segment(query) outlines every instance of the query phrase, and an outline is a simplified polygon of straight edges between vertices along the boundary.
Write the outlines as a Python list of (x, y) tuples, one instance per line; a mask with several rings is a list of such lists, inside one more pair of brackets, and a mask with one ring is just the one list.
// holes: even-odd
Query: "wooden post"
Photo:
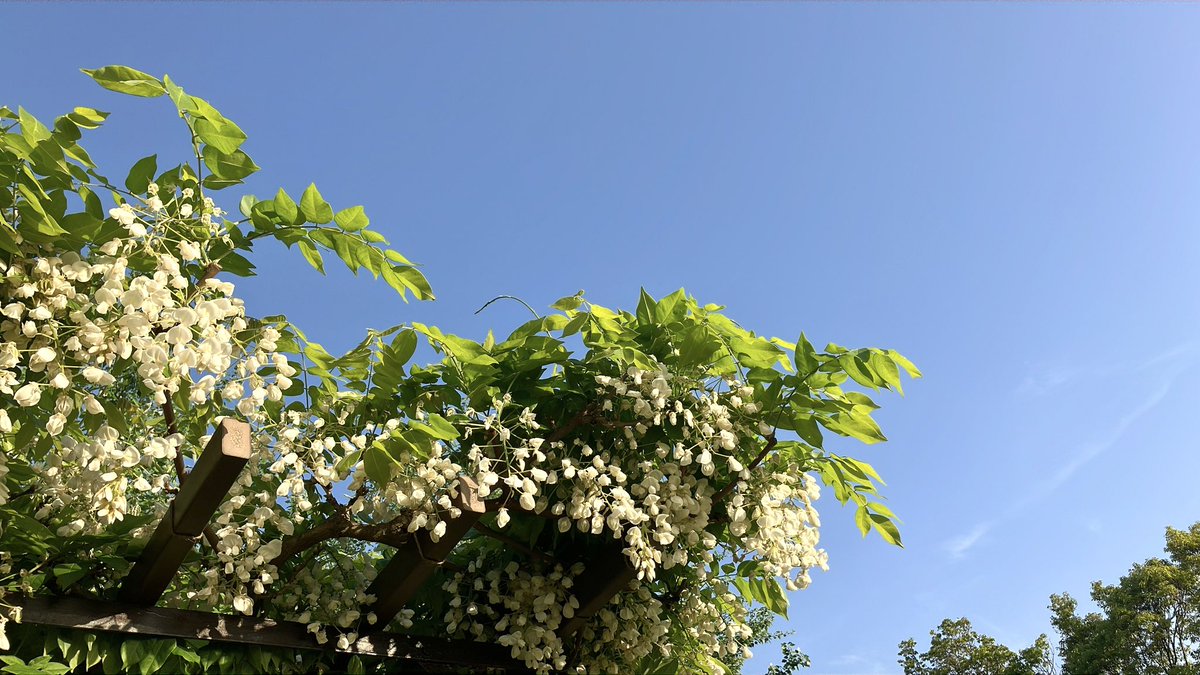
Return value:
[(123, 583), (118, 597), (125, 602), (144, 605), (154, 605), (170, 583), (184, 559), (237, 478), (250, 456), (250, 429), (247, 423), (228, 418), (221, 422), (152, 535), (137, 562)]
[(573, 617), (564, 622), (559, 630), (560, 637), (566, 638), (578, 630), (618, 593), (624, 590), (637, 575), (637, 571), (624, 553), (621, 546), (607, 546), (594, 560), (587, 562), (584, 572), (577, 578), (573, 587), (573, 591), (580, 604)]
[(469, 477), (461, 477), (458, 496), (452, 504), (462, 511), (458, 518), (446, 520), (447, 530), (437, 542), (433, 542), (427, 530), (420, 530), (398, 549), (392, 559), (379, 573), (368, 589), (369, 594), (376, 596), (376, 600), (369, 610), (377, 615), (376, 627), (383, 629), (413, 597), (434, 571), (449, 555), (457, 544), (487, 510), (479, 494), (478, 485)]
[[(403, 659), (413, 664), (449, 665), (471, 668), (472, 672), (529, 673), (528, 669), (512, 659), (507, 648), (492, 644), (442, 638), (382, 633), (363, 636), (345, 648), (337, 648), (335, 638), (320, 646), (302, 623), (216, 614), (205, 612), (133, 605), (76, 598), (29, 598), (17, 600), (11, 597), (7, 601), (21, 608), (22, 623), (57, 627), (93, 632), (107, 632), (156, 637), (211, 640), (215, 642), (308, 650), (319, 650)], [(4, 608), (0, 608), (0, 616), (4, 616)], [(409, 672), (402, 665), (401, 672)]]

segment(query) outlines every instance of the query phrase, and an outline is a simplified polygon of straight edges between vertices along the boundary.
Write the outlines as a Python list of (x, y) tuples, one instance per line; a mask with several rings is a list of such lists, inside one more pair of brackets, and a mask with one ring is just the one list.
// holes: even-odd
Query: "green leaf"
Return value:
[(219, 178), (234, 181), (238, 181), (256, 172), (259, 168), (248, 155), (240, 150), (236, 150), (232, 153), (224, 153), (209, 144), (203, 148), (202, 155), (205, 164), (213, 174)]
[(165, 90), (168, 96), (175, 105), (181, 118), (186, 113), (195, 113), (196, 109), (195, 101), (193, 97), (187, 95), (182, 88), (172, 81), (169, 76), (164, 75), (163, 84)]
[(903, 391), (898, 368), (892, 360), (882, 352), (872, 350), (868, 360), (868, 364), (871, 368), (884, 382), (887, 385), (902, 395)]
[(313, 267), (323, 274), (325, 273), (323, 258), (321, 254), (312, 243), (305, 239), (301, 239), (298, 243), (300, 249), (304, 257), (310, 264)]
[(849, 376), (856, 382), (861, 385), (875, 390), (879, 389), (879, 382), (865, 361), (856, 353), (839, 356), (838, 362)]
[(639, 325), (645, 327), (654, 324), (656, 316), (657, 301), (643, 289), (640, 290), (639, 302), (636, 311), (636, 315)]
[(77, 563), (67, 563), (54, 567), (53, 572), (58, 582), (59, 587), (64, 589), (70, 586), (82, 578), (87, 574), (88, 570)]
[(585, 312), (580, 312), (565, 325), (562, 329), (562, 337), (565, 338), (578, 333), (586, 324), (590, 315)]
[(355, 232), (366, 228), (369, 224), (369, 219), (365, 214), (362, 206), (354, 206), (340, 211), (334, 216), (334, 220), (338, 227), (347, 232)]
[(348, 473), (352, 467), (356, 464), (363, 455), (363, 451), (359, 450), (356, 450), (343, 457), (335, 466), (335, 470), (340, 473)]
[(840, 434), (855, 438), (867, 444), (882, 442), (887, 440), (879, 427), (867, 413), (849, 412), (851, 413), (839, 413), (829, 418), (821, 418), (822, 423), (828, 428)]
[(881, 503), (877, 502), (870, 502), (865, 506), (871, 510), (893, 521), (899, 521), (898, 517), (888, 507)]
[(157, 155), (151, 155), (137, 161), (130, 170), (125, 180), (125, 186), (131, 193), (139, 195), (146, 193), (149, 184), (152, 180), (157, 170)]
[(760, 585), (761, 599), (764, 605), (772, 612), (787, 619), (788, 613), (788, 600), (784, 590), (776, 579), (772, 578), (766, 579), (757, 579), (754, 581)]
[(51, 133), (49, 129), (23, 108), (19, 107), (18, 118), (20, 123), (23, 136), (31, 146), (35, 146), (44, 140), (51, 138)]
[(657, 320), (662, 323), (667, 323), (673, 320), (678, 320), (683, 319), (687, 311), (687, 297), (685, 291), (681, 288), (659, 300), (656, 309)]
[(176, 641), (172, 639), (147, 640), (143, 645), (144, 652), (138, 664), (141, 675), (151, 675), (160, 670), (170, 657), (176, 645)]
[(300, 201), (300, 210), (309, 222), (320, 224), (326, 224), (333, 220), (333, 211), (329, 204), (324, 201), (314, 184), (310, 184), (305, 190)]
[(378, 485), (387, 484), (391, 479), (392, 469), (394, 464), (391, 458), (380, 448), (373, 446), (366, 449), (363, 454), (364, 467), (368, 477)]
[(921, 371), (910, 361), (899, 353), (893, 350), (886, 350), (886, 354), (893, 360), (893, 362), (902, 368), (914, 379), (918, 379), (922, 377)]
[(453, 440), (459, 437), (458, 430), (447, 420), (441, 415), (434, 413), (430, 413), (426, 415), (426, 422), (433, 433), (431, 435), (435, 438), (442, 440)]
[(820, 365), (815, 348), (807, 339), (803, 331), (797, 341), (794, 355), (794, 359), (797, 371), (801, 377), (805, 377), (816, 371)]
[(99, 127), (107, 117), (109, 113), (85, 107), (77, 107), (66, 117), (78, 126), (87, 129), (93, 129)]
[(903, 548), (900, 534), (898, 529), (894, 523), (887, 517), (880, 514), (873, 513), (869, 515), (874, 528), (889, 543), (898, 547)]
[(872, 479), (886, 486), (885, 482), (871, 464), (849, 457), (836, 457), (844, 467), (864, 480)]
[(121, 93), (144, 97), (157, 97), (166, 93), (164, 86), (158, 79), (146, 73), (124, 66), (107, 66), (97, 69), (82, 69), (82, 72), (88, 75), (104, 88)]
[(394, 338), (391, 346), (392, 352), (392, 357), (401, 365), (405, 364), (414, 355), (419, 339), (417, 333), (411, 330), (406, 330), (401, 332)]
[(413, 292), (414, 296), (421, 300), (433, 300), (434, 296), (432, 290), (424, 276), (415, 267), (403, 266), (386, 266), (381, 267), (381, 273), (387, 283), (403, 295), (406, 289)]
[(583, 303), (583, 292), (582, 290), (574, 295), (561, 298), (554, 302), (550, 307), (564, 312), (577, 309)]
[(855, 517), (856, 525), (864, 538), (868, 535), (872, 528), (872, 524), (869, 517), (870, 516), (865, 504), (856, 508)]
[(411, 265), (412, 263), (400, 253), (394, 250), (389, 249), (384, 251), (385, 258), (393, 262), (405, 265)]
[(747, 339), (736, 335), (732, 341), (733, 350), (738, 354), (741, 365), (766, 369), (771, 369), (778, 363), (783, 352), (780, 348), (768, 341), (760, 338)]
[(222, 271), (239, 276), (247, 277), (254, 276), (254, 265), (246, 257), (234, 252), (230, 252), (223, 255), (219, 260)]
[(258, 202), (258, 199), (253, 195), (246, 194), (240, 199), (239, 206), (239, 210), (244, 217), (250, 218), (252, 214), (254, 205)]
[(285, 223), (294, 225), (300, 223), (300, 216), (298, 208), (296, 204), (284, 190), (280, 187), (273, 201), (275, 212)]
[(388, 440), (394, 443), (392, 457), (398, 462), (407, 454), (423, 460), (429, 457), (432, 443), (427, 430), (414, 428), (392, 437)]
[(127, 671), (132, 670), (141, 658), (144, 652), (142, 641), (136, 640), (124, 640), (121, 644), (120, 651), (121, 663)]
[(230, 154), (236, 151), (247, 138), (246, 134), (234, 123), (220, 116), (217, 120), (202, 118), (195, 120), (193, 127), (197, 135), (202, 142), (215, 148), (225, 154)]
[(68, 147), (81, 138), (81, 132), (79, 127), (67, 117), (62, 116), (55, 119), (54, 129), (52, 136), (55, 142), (61, 147)]
[(817, 448), (822, 448), (823, 437), (818, 424), (813, 418), (811, 414), (804, 413), (798, 414), (793, 418), (793, 422), (796, 432), (804, 441)]

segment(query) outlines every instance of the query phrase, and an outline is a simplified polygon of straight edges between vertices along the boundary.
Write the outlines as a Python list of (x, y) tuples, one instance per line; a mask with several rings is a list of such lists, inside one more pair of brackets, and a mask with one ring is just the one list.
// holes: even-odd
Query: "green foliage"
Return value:
[[(842, 504), (853, 504), (859, 529), (900, 547), (898, 520), (878, 492), (884, 481), (869, 463), (840, 454), (840, 437), (870, 445), (887, 440), (872, 414), (879, 407), (865, 392), (901, 390), (901, 373), (921, 377), (914, 365), (894, 350), (813, 346), (802, 332), (795, 342), (756, 334), (681, 289), (658, 300), (643, 290), (633, 311), (601, 307), (576, 292), (500, 339), (490, 333), (480, 342), (416, 322), (372, 331), (344, 355), (331, 353), (281, 316), (232, 320), (224, 337), (255, 365), (221, 365), (211, 392), (193, 399), (192, 362), (170, 372), (172, 388), (150, 377), (156, 364), (136, 363), (118, 349), (103, 365), (104, 388), (81, 374), (48, 396), (7, 407), (0, 459), (0, 595), (69, 595), (109, 600), (144, 543), (144, 530), (164, 508), (177, 470), (164, 455), (141, 454), (104, 481), (122, 486), (155, 477), (160, 487), (129, 489), (129, 508), (81, 536), (85, 522), (96, 524), (93, 491), (75, 513), (36, 491), (38, 471), (54, 464), (64, 448), (109, 431), (144, 450), (167, 434), (186, 439), (180, 452), (195, 459), (195, 443), (220, 415), (250, 419), (264, 448), (262, 466), (245, 476), (241, 498), (224, 512), (226, 526), (255, 519), (254, 546), (291, 541), (332, 521), (377, 533), (368, 545), (338, 531), (292, 556), (261, 556), (252, 564), (260, 584), (281, 584), (311, 570), (339, 580), (381, 559), (380, 544), (396, 546), (412, 512), (397, 513), (397, 488), (441, 460), (452, 477), (484, 474), (463, 467), (514, 465), (513, 452), (555, 455), (563, 481), (541, 469), (538, 499), (516, 509), (512, 492), (490, 495), (512, 508), (511, 539), (568, 567), (595, 558), (603, 528), (622, 530), (653, 519), (609, 522), (597, 512), (595, 530), (583, 533), (588, 517), (560, 529), (533, 515), (573, 499), (565, 466), (607, 468), (603, 478), (641, 471), (653, 488), (682, 476), (705, 495), (688, 546), (687, 564), (661, 565), (653, 557), (675, 542), (673, 531), (643, 549), (641, 588), (670, 617), (684, 597), (731, 624), (755, 606), (756, 640), (769, 636), (769, 614), (788, 616), (788, 591), (807, 583), (807, 569), (824, 565), (823, 555), (772, 561), (754, 541), (768, 527), (747, 517), (757, 479), (787, 486), (781, 505), (808, 516), (817, 476)], [(239, 126), (174, 82), (119, 65), (83, 71), (109, 91), (170, 101), (186, 129), (193, 159), (173, 166), (155, 153), (136, 162), (117, 185), (102, 175), (78, 141), (108, 114), (80, 107), (46, 125), (24, 110), (0, 109), (0, 256), (13, 288), (30, 287), (26, 269), (52, 257), (64, 266), (126, 239), (144, 244), (125, 248), (113, 284), (124, 294), (126, 277), (161, 275), (164, 257), (177, 269), (181, 289), (200, 289), (180, 307), (187, 311), (212, 286), (212, 274), (253, 275), (252, 249), (263, 238), (281, 242), (322, 273), (331, 254), (356, 275), (364, 269), (406, 299), (435, 297), (424, 275), (376, 231), (361, 206), (334, 208), (312, 183), (295, 197), (280, 187), (270, 199), (242, 196), (237, 220), (215, 206), (210, 196), (240, 184), (260, 168), (245, 151), (247, 136)], [(322, 655), (22, 628), (8, 628), (15, 645), (2, 672), (310, 672), (362, 672), (388, 664)], [(419, 633), (442, 635), (450, 602), (442, 591), (452, 569), (530, 564), (528, 555), (474, 532), (427, 585), (407, 626)], [(250, 578), (224, 579), (233, 563), (208, 545), (196, 549), (167, 596), (185, 605), (204, 588), (203, 610), (233, 612)], [(646, 660), (645, 672), (722, 672), (742, 662), (720, 663), (690, 628), (674, 619), (668, 636), (675, 651)], [(281, 601), (263, 586), (257, 610), (273, 619), (311, 614), (304, 595)], [(50, 377), (25, 354), (13, 358), (13, 384), (48, 388)], [(774, 675), (805, 666), (808, 658), (788, 645)], [(625, 380), (662, 378), (667, 394), (631, 391)], [(721, 430), (663, 418), (692, 415), (693, 409), (714, 419)], [(668, 459), (686, 443), (722, 459)], [(423, 340), (440, 358), (430, 365), (409, 363)], [(146, 226), (157, 238), (179, 252), (178, 258), (146, 245)], [(304, 462), (292, 486), (280, 486), (281, 467)], [(392, 502), (352, 511), (351, 502), (385, 494)], [(647, 396), (664, 401), (656, 417), (636, 412)], [(140, 223), (122, 223), (122, 205), (139, 204)], [(243, 383), (265, 391), (269, 379), (274, 395), (242, 398)], [(85, 297), (69, 308), (81, 317), (98, 306)], [(191, 323), (174, 346), (192, 345)], [(110, 341), (128, 342), (116, 323)], [(814, 541), (777, 536), (782, 545)], [(143, 341), (166, 340), (148, 328)], [(496, 492), (526, 485), (519, 478)], [(339, 625), (357, 630), (357, 616)], [(8, 336), (25, 329), (10, 321)], [(182, 253), (194, 244), (204, 255)]]
[(1091, 597), (1101, 611), (1078, 616), (1076, 600), (1066, 594), (1051, 596), (1052, 622), (1059, 633), (1064, 675), (1105, 674), (1190, 675), (1200, 672), (1200, 525), (1200, 521), (1186, 530), (1166, 529), (1166, 558), (1153, 558), (1137, 564), (1115, 585), (1106, 585), (1097, 581), (1092, 584)]
[(930, 631), (931, 643), (927, 652), (918, 653), (915, 640), (909, 639), (900, 643), (900, 662), (906, 675), (1051, 675), (1055, 672), (1051, 648), (1045, 635), (1039, 636), (1033, 645), (1017, 653), (990, 637), (976, 632), (966, 618), (956, 620), (945, 619), (936, 630)]
[(0, 672), (12, 675), (60, 675), (71, 672), (110, 675), (152, 675), (246, 673), (279, 674), (319, 673), (329, 675), (341, 673), (369, 673), (376, 674), (409, 672), (405, 661), (318, 651), (225, 644), (196, 639), (150, 638), (120, 634), (100, 633), (10, 624), (11, 652), (0, 657)]

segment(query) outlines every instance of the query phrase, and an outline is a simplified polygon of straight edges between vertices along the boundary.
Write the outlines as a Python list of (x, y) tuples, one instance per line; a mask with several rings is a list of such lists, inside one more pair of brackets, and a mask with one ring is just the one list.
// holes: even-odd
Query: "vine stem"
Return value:
[[(777, 443), (777, 437), (772, 433), (767, 439), (765, 446), (762, 449), (746, 468), (747, 471), (753, 471), (766, 457), (774, 448)], [(714, 506), (722, 502), (737, 484), (738, 480), (734, 479), (724, 486), (713, 496), (712, 501)]]
[(541, 319), (541, 317), (530, 305), (520, 298), (512, 295), (499, 295), (490, 300), (473, 313), (478, 314), (498, 300), (503, 299), (508, 299), (513, 300), (521, 304), (533, 314), (536, 319)]

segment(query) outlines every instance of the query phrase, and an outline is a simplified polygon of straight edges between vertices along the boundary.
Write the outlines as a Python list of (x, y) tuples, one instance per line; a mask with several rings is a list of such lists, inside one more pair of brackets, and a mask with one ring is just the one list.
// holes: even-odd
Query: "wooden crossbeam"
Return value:
[(122, 601), (144, 605), (154, 605), (174, 577), (178, 569), (249, 459), (250, 453), (250, 429), (247, 423), (226, 417), (220, 424), (181, 487), (130, 573), (123, 582), (119, 595)]
[(582, 574), (575, 580), (573, 591), (580, 604), (574, 615), (559, 627), (559, 635), (564, 638), (571, 635), (577, 631), (616, 595), (627, 588), (628, 584), (637, 577), (637, 571), (624, 553), (621, 546), (608, 546), (592, 560), (586, 562), (586, 567)]
[(437, 542), (433, 542), (427, 530), (420, 530), (398, 549), (393, 557), (372, 582), (367, 592), (377, 597), (370, 609), (378, 616), (376, 625), (381, 629), (392, 620), (426, 582), (437, 567), (443, 563), (458, 543), (486, 511), (485, 505), (479, 494), (478, 485), (469, 477), (459, 477), (459, 492), (452, 505), (462, 510), (459, 517), (446, 520), (447, 530)]
[(344, 649), (338, 648), (334, 639), (320, 646), (302, 623), (270, 620), (73, 598), (29, 598), (14, 602), (21, 608), (21, 621), (25, 623), (88, 631), (109, 632), (154, 637), (197, 639), (257, 646), (329, 651), (349, 654), (406, 659), (415, 664), (442, 664), (500, 673), (524, 674), (531, 671), (511, 658), (508, 648), (486, 643), (385, 633), (364, 635)]

